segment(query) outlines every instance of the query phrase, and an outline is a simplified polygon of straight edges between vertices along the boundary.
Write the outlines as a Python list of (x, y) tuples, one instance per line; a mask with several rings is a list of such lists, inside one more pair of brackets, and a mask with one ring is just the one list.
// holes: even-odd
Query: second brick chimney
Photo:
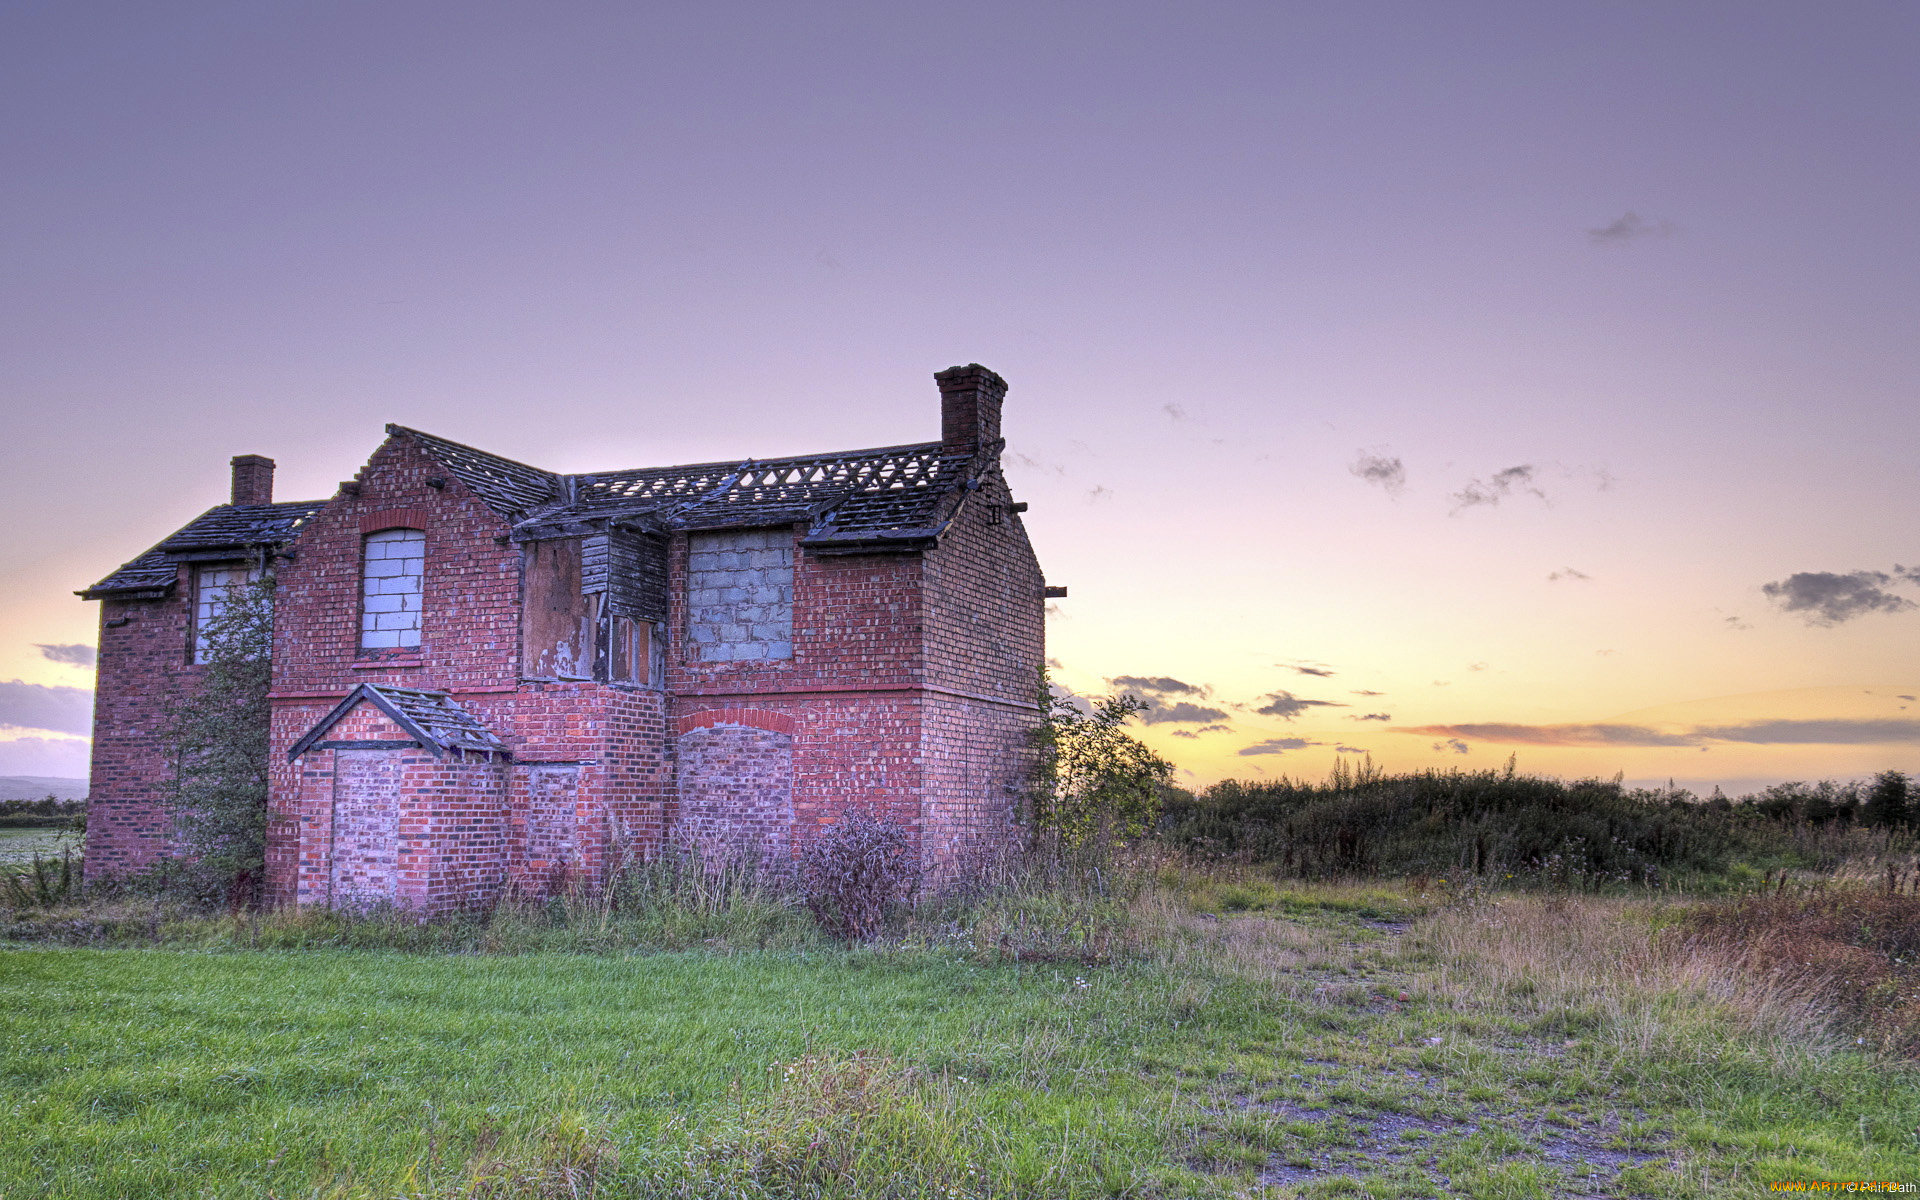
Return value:
[(1005, 380), (992, 370), (975, 363), (951, 368), (935, 373), (935, 379), (941, 394), (943, 447), (950, 453), (971, 452), (1000, 438), (1002, 405), (1008, 386)]
[(232, 475), (231, 503), (238, 505), (261, 505), (272, 503), (274, 460), (262, 456), (249, 454), (234, 457), (231, 461)]

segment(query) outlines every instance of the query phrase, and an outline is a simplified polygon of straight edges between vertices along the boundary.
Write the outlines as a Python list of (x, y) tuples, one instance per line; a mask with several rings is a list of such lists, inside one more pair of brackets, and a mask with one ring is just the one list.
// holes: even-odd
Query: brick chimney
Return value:
[(272, 503), (274, 460), (262, 456), (249, 454), (234, 457), (231, 461), (232, 475), (231, 503), (238, 505), (259, 505)]
[(942, 442), (949, 453), (976, 451), (981, 445), (1000, 439), (1002, 404), (1008, 385), (998, 374), (976, 363), (952, 367), (934, 375), (941, 394), (942, 418)]

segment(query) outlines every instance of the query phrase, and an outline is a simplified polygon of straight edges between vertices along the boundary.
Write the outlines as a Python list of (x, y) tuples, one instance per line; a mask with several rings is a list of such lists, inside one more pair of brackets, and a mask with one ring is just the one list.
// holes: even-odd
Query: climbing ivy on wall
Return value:
[(228, 588), (223, 606), (204, 627), (203, 670), (195, 688), (170, 700), (167, 723), (175, 766), (172, 807), (181, 860), (169, 865), (176, 877), (207, 901), (222, 899), (234, 910), (255, 904), (260, 896), (265, 850), (273, 582), (270, 577)]

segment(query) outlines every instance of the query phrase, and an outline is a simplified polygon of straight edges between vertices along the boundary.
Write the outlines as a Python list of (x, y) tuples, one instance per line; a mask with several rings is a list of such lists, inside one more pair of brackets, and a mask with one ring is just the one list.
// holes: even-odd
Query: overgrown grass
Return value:
[(1805, 1001), (1822, 1014), (1831, 1014), (1838, 1026), (1900, 1054), (1920, 1055), (1920, 895), (1899, 889), (1909, 881), (1890, 875), (1885, 883), (1762, 892), (1694, 908), (1670, 935), (1688, 938), (1698, 950), (1716, 957), (1731, 969)]
[(1852, 1018), (1779, 977), (1738, 969), (1695, 925), (1696, 904), (1664, 896), (1496, 895), (1420, 881), (1304, 882), (1228, 864), (1194, 865), (1162, 857), (1120, 872), (1043, 864), (897, 917), (885, 942), (851, 949), (826, 939), (747, 880), (685, 879), (668, 863), (616, 905), (605, 897), (512, 907), (491, 919), (424, 926), (389, 915), (274, 914), (251, 921), (163, 912), (148, 939), (141, 896), (117, 899), (132, 948), (39, 947), (0, 951), (0, 1093), (10, 1097), (0, 1144), (0, 1194), (69, 1197), (1031, 1197), (1309, 1195), (1544, 1197), (1570, 1194), (1747, 1195), (1770, 1179), (1919, 1178), (1920, 1076), (1886, 1044), (1854, 1041)]
[(81, 839), (79, 834), (70, 830), (39, 827), (0, 828), (0, 868), (11, 867), (17, 864), (30, 864), (35, 857), (57, 859), (65, 852), (80, 853)]
[(1458, 879), (1463, 876), (1515, 890), (1598, 892), (1656, 885), (1693, 891), (1738, 888), (1751, 876), (1787, 869), (1829, 873), (1850, 862), (1910, 864), (1919, 848), (1908, 826), (1864, 826), (1859, 809), (1827, 807), (1824, 820), (1811, 819), (1805, 806), (1700, 801), (1688, 792), (1624, 788), (1618, 780), (1566, 780), (1505, 770), (1419, 772), (1394, 775), (1342, 763), (1326, 781), (1222, 782), (1198, 796), (1170, 792), (1159, 830), (1167, 842), (1199, 854), (1261, 862), (1284, 875), (1301, 878), (1412, 876)]

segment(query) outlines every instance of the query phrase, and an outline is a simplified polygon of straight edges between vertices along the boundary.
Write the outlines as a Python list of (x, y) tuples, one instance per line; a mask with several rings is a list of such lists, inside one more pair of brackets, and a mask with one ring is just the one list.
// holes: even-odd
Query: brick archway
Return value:
[(796, 722), (790, 714), (762, 709), (740, 708), (721, 708), (680, 715), (676, 722), (676, 733), (683, 735), (698, 729), (710, 728), (720, 725), (735, 725), (793, 736), (796, 732)]
[(793, 822), (793, 717), (763, 710), (728, 708), (683, 715), (677, 720), (676, 785), (678, 796), (678, 833), (696, 845), (710, 863), (734, 861), (744, 854), (757, 860), (763, 869), (782, 870), (790, 852)]

